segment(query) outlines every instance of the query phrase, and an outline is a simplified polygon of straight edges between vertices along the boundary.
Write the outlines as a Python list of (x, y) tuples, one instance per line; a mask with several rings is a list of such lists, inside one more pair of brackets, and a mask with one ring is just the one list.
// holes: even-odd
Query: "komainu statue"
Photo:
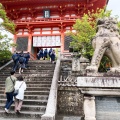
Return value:
[(114, 73), (116, 72), (120, 72), (120, 42), (119, 29), (117, 25), (117, 21), (113, 18), (109, 17), (111, 18), (108, 18), (98, 19), (97, 26), (97, 31), (96, 35), (93, 39), (92, 41), (92, 45), (94, 49), (95, 50), (92, 58), (91, 65), (86, 68), (87, 72), (91, 72), (94, 73), (98, 72), (98, 67), (99, 69), (100, 62), (104, 54), (110, 59), (112, 63), (112, 68), (111, 66), (110, 71)]

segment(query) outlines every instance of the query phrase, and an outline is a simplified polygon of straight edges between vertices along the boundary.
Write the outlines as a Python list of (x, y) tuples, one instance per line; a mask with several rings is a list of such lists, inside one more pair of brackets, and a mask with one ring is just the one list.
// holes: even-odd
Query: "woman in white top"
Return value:
[(18, 81), (16, 81), (15, 86), (15, 90), (18, 90), (19, 88), (19, 92), (18, 95), (15, 96), (15, 112), (20, 113), (20, 112), (22, 105), (24, 97), (24, 92), (26, 89), (26, 84), (23, 80), (23, 78), (21, 74), (18, 78)]

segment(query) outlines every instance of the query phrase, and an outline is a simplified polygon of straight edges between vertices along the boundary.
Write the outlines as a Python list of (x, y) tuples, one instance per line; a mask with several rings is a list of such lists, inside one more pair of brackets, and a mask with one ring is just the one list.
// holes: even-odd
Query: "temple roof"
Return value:
[[(9, 12), (15, 11), (16, 12), (20, 12), (20, 10), (23, 11), (21, 10), (29, 11), (33, 9), (34, 10), (44, 9), (46, 8), (57, 9), (58, 6), (60, 6), (64, 9), (65, 8), (71, 7), (72, 8), (76, 7), (76, 6), (80, 8), (78, 9), (84, 9), (82, 8), (91, 9), (101, 8), (107, 4), (108, 0), (0, 0), (0, 3), (2, 3), (6, 10), (8, 14), (10, 14)], [(7, 15), (9, 16), (11, 15)]]
[[(5, 8), (8, 17), (15, 22), (18, 26), (23, 25), (27, 25), (28, 23), (34, 25), (32, 24), (39, 25), (37, 24), (41, 25), (44, 24), (44, 26), (48, 24), (59, 24), (63, 23), (72, 25), (75, 21), (75, 20), (79, 18), (85, 13), (87, 13), (88, 10), (92, 10), (92, 9), (96, 10), (98, 8), (102, 8), (107, 4), (109, 0), (0, 0), (0, 4), (1, 2)], [(43, 16), (43, 12), (45, 9), (49, 9), (50, 11), (51, 17), (48, 19), (44, 19), (44, 17), (38, 18), (38, 16)], [(55, 18), (52, 16), (56, 16), (58, 15), (60, 17)], [(70, 17), (66, 17), (65, 15), (70, 15)], [(24, 16), (26, 20), (21, 19), (23, 18)], [(33, 19), (28, 19), (31, 18)], [(64, 16), (64, 20), (63, 18)], [(75, 16), (72, 16), (73, 15)]]

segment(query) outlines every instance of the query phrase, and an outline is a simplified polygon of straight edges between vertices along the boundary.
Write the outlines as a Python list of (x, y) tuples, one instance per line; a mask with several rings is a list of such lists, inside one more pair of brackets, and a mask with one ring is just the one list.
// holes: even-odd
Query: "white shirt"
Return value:
[[(19, 92), (18, 95), (16, 96), (16, 98), (22, 100), (24, 99), (24, 92), (26, 90), (26, 83), (24, 81), (16, 81), (15, 86), (14, 86), (15, 90), (18, 90), (19, 89)], [(21, 87), (20, 86), (21, 86)], [(19, 87), (20, 87), (20, 88)]]

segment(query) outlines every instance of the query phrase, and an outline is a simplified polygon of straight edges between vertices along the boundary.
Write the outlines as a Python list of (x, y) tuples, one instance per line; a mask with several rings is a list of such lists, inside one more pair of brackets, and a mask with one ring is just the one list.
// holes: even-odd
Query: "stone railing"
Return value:
[(55, 117), (57, 109), (57, 97), (58, 83), (59, 78), (60, 74), (60, 58), (58, 57), (55, 68), (53, 77), (50, 91), (47, 105), (46, 109), (45, 114), (41, 116), (41, 120), (55, 120)]

